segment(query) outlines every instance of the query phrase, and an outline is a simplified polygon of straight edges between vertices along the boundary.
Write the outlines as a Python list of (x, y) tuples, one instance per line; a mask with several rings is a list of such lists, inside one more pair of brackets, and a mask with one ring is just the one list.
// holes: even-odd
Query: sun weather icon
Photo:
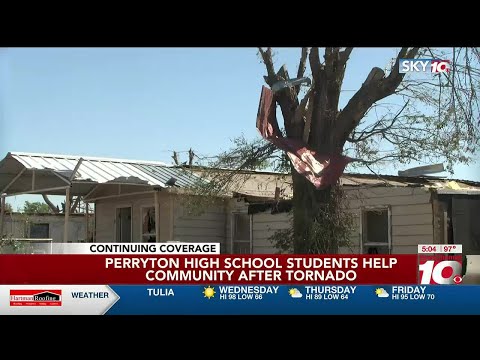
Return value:
[(377, 297), (381, 298), (385, 298), (389, 297), (389, 293), (383, 288), (378, 288), (375, 291), (375, 295), (376, 293)]
[(203, 293), (205, 298), (211, 299), (215, 294), (216, 293), (213, 287), (207, 286), (209, 287), (205, 287)]
[(289, 290), (289, 295), (293, 298), (301, 298), (303, 296), (301, 292), (297, 289), (296, 288), (292, 288), (290, 289)]

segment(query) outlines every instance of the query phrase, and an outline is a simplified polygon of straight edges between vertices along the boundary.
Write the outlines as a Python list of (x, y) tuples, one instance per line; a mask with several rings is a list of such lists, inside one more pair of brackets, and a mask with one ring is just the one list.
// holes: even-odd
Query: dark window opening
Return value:
[(368, 254), (389, 254), (390, 250), (389, 227), (390, 227), (389, 218), (389, 213), (387, 208), (383, 208), (381, 209), (370, 209), (362, 211), (362, 237), (363, 253)]
[(38, 224), (30, 224), (30, 238), (41, 239), (45, 239), (49, 238), (49, 224), (40, 224), (36, 223)]
[(250, 245), (250, 215), (246, 214), (234, 214), (233, 219), (233, 254), (247, 254), (251, 252)]

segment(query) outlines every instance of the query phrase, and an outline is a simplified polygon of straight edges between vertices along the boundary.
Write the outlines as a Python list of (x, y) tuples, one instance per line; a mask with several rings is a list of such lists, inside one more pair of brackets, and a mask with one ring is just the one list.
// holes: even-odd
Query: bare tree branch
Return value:
[(304, 76), (304, 75), (306, 68), (306, 62), (308, 55), (308, 51), (309, 53), (308, 47), (303, 47), (301, 53), (301, 57), (299, 63), (297, 74), (297, 76), (298, 78)]
[[(318, 151), (323, 151), (318, 147), (325, 145), (324, 140), (326, 133), (326, 121), (325, 114), (327, 102), (327, 96), (326, 89), (327, 83), (325, 80), (325, 66), (321, 63), (319, 53), (318, 47), (313, 47), (310, 51), (309, 58), (310, 68), (312, 72), (313, 81), (312, 86), (313, 90), (312, 97), (312, 103), (315, 103), (312, 113), (310, 123), (311, 124), (310, 129), (311, 136), (309, 138), (309, 143), (312, 147), (314, 149)], [(306, 137), (306, 134), (302, 134), (303, 137)]]
[(346, 65), (353, 48), (347, 48), (343, 51), (340, 51), (340, 48), (333, 48), (332, 50), (326, 53), (325, 59), (326, 81), (328, 82), (327, 87), (328, 110), (333, 112), (332, 119), (337, 116), (338, 106), (340, 95), (340, 91), (343, 83), (346, 67)]
[(313, 87), (314, 86), (321, 81), (319, 77), (320, 77), (321, 71), (323, 67), (320, 61), (319, 51), (318, 47), (314, 47), (310, 49), (309, 60), (311, 70), (314, 81)]
[(386, 132), (392, 128), (396, 121), (407, 106), (410, 100), (408, 100), (396, 115), (390, 120), (390, 124), (387, 126), (380, 129), (377, 128), (382, 124), (382, 120), (376, 122), (373, 127), (372, 130), (368, 131), (362, 131), (360, 135), (357, 138), (349, 137), (347, 141), (354, 143), (367, 140), (369, 138), (375, 135), (381, 134)]
[(262, 57), (263, 63), (265, 64), (268, 76), (267, 84), (271, 86), (275, 83), (276, 79), (276, 74), (274, 68), (271, 48), (269, 47), (265, 50), (264, 50), (260, 47), (259, 46), (259, 51)]
[(415, 58), (421, 48), (414, 48), (410, 49), (404, 46), (400, 51), (397, 57), (393, 69), (385, 79), (383, 70), (376, 68), (372, 70), (360, 89), (352, 97), (344, 109), (340, 113), (337, 118), (335, 136), (335, 141), (338, 148), (342, 148), (349, 135), (355, 128), (368, 110), (375, 102), (384, 98), (394, 93), (396, 89), (403, 79), (404, 75), (399, 72), (399, 60), (402, 58)]
[(51, 209), (53, 213), (57, 214), (59, 213), (59, 209), (52, 203), (46, 194), (42, 194), (43, 199), (45, 202), (49, 207)]
[(77, 196), (74, 203), (72, 205), (70, 209), (70, 213), (74, 213), (81, 199), (81, 197), (79, 196)]
[(397, 159), (401, 156), (398, 155), (390, 154), (368, 161), (360, 161), (361, 164), (366, 165), (371, 165), (377, 163), (381, 161), (384, 161), (388, 159)]
[(353, 47), (346, 47), (346, 49), (344, 51), (340, 52), (341, 58), (340, 56), (340, 61), (344, 63), (346, 63), (348, 60), (352, 51), (353, 51)]
[[(306, 69), (306, 63), (308, 55), (309, 49), (308, 47), (303, 47), (301, 52), (301, 56), (297, 72), (297, 78), (303, 77)], [(301, 87), (300, 85), (295, 87), (295, 91), (297, 95), (297, 97), (300, 91)]]
[[(301, 123), (303, 123), (306, 113), (305, 115), (305, 110), (308, 102), (310, 98), (311, 91), (311, 87), (307, 92), (304, 97), (299, 104), (295, 112), (295, 115), (293, 121), (294, 124)], [(310, 106), (312, 105), (310, 102)]]
[(380, 99), (392, 94), (404, 78), (404, 74), (400, 73), (399, 61), (403, 58), (415, 58), (420, 50), (420, 48), (413, 48), (409, 49), (408, 47), (405, 47), (400, 50), (393, 67), (388, 77), (382, 81), (382, 88), (383, 86), (382, 92), (378, 95), (382, 97)]
[[(480, 106), (480, 102), (475, 90), (474, 86), (461, 88), (456, 81), (461, 82), (459, 77), (462, 71), (458, 71), (463, 67), (457, 63), (463, 48), (458, 48), (453, 47), (452, 63), (451, 72), (450, 71), (451, 76), (447, 73), (442, 74), (448, 85), (444, 91), (450, 90), (450, 103), (453, 110), (454, 118), (454, 122), (458, 127), (459, 125), (458, 113), (462, 113), (463, 118), (462, 120), (466, 122), (470, 135), (475, 132), (474, 125), (474, 115), (473, 110), (475, 104), (478, 112)], [(471, 73), (471, 66), (469, 65), (468, 48), (464, 48), (465, 54), (464, 56), (466, 63), (463, 69), (463, 73), (472, 81), (472, 77), (468, 75)], [(427, 47), (428, 52), (433, 58), (437, 58), (432, 49)], [(476, 55), (479, 49), (473, 48), (472, 47), (472, 52)], [(467, 99), (459, 93), (463, 92)], [(464, 104), (464, 100), (467, 100), (468, 104)], [(460, 109), (456, 111), (457, 105)], [(473, 71), (478, 72), (479, 68)]]
[[(303, 124), (294, 122), (296, 107), (297, 109), (298, 103), (297, 92), (293, 89), (288, 88), (275, 94), (276, 102), (280, 105), (284, 121), (284, 125), (288, 136), (295, 137), (300, 137), (303, 131)], [(275, 73), (272, 56), (272, 51), (270, 47), (265, 50), (258, 48), (267, 70), (268, 75), (265, 79), (268, 85), (272, 86), (277, 81), (281, 79), (288, 80), (288, 74), (285, 67), (281, 67), (278, 73)]]

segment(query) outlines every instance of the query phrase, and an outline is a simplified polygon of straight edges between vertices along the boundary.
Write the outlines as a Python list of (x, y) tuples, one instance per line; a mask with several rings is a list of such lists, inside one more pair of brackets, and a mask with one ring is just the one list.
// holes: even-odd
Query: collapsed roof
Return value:
[[(197, 166), (175, 166), (156, 161), (134, 160), (80, 156), (16, 152), (9, 152), (0, 163), (0, 194), (15, 195), (29, 193), (41, 193), (64, 196), (66, 187), (70, 187), (72, 195), (88, 196), (97, 186), (110, 184), (136, 186), (152, 188), (158, 187), (165, 188), (187, 189), (202, 181), (208, 180), (211, 173), (233, 171), (224, 169), (209, 169)], [(340, 179), (340, 184), (349, 187), (377, 187), (381, 186), (404, 187), (425, 187), (444, 194), (480, 195), (480, 182), (461, 180), (450, 180), (431, 177), (413, 177), (386, 175), (344, 173)], [(289, 174), (261, 171), (241, 171), (227, 190), (234, 196), (244, 196), (253, 199), (270, 198), (291, 199), (293, 195), (292, 180)]]

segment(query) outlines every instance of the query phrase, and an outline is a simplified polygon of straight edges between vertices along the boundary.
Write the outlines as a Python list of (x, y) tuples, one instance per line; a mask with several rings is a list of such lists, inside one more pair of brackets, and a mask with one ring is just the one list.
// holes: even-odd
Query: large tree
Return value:
[[(480, 73), (479, 67), (480, 51), (475, 48), (438, 49), (407, 47), (401, 48), (386, 69), (384, 63), (372, 69), (361, 86), (340, 109), (340, 97), (348, 63), (355, 50), (351, 48), (329, 47), (322, 49), (313, 47), (300, 49), (300, 58), (295, 75), (299, 79), (308, 75), (311, 81), (305, 86), (286, 87), (275, 92), (274, 98), (281, 111), (283, 119), (283, 133), (287, 138), (304, 140), (309, 149), (321, 154), (336, 155), (347, 154), (363, 161), (356, 164), (370, 168), (376, 164), (386, 166), (390, 161), (399, 164), (444, 162), (450, 172), (454, 164), (468, 162), (475, 155), (479, 140), (479, 100), (478, 96)], [(276, 169), (289, 168), (293, 183), (293, 251), (297, 253), (334, 253), (346, 233), (341, 231), (341, 212), (338, 207), (337, 184), (318, 190), (306, 178), (295, 171), (286, 156), (273, 145), (260, 138), (252, 141), (239, 137), (232, 149), (221, 154), (210, 166), (227, 167), (236, 170), (227, 174), (211, 176), (214, 191), (222, 191), (241, 173), (237, 170), (257, 169), (262, 166), (272, 166)], [(450, 60), (450, 71), (444, 73), (404, 74), (399, 71), (399, 60), (405, 58), (429, 58)], [(259, 48), (259, 54), (266, 70), (265, 83), (271, 88), (277, 83), (291, 79), (285, 66), (275, 68), (272, 48)]]
[(26, 214), (43, 214), (50, 213), (50, 208), (47, 204), (40, 202), (33, 202), (25, 201), (23, 208), (23, 213)]

